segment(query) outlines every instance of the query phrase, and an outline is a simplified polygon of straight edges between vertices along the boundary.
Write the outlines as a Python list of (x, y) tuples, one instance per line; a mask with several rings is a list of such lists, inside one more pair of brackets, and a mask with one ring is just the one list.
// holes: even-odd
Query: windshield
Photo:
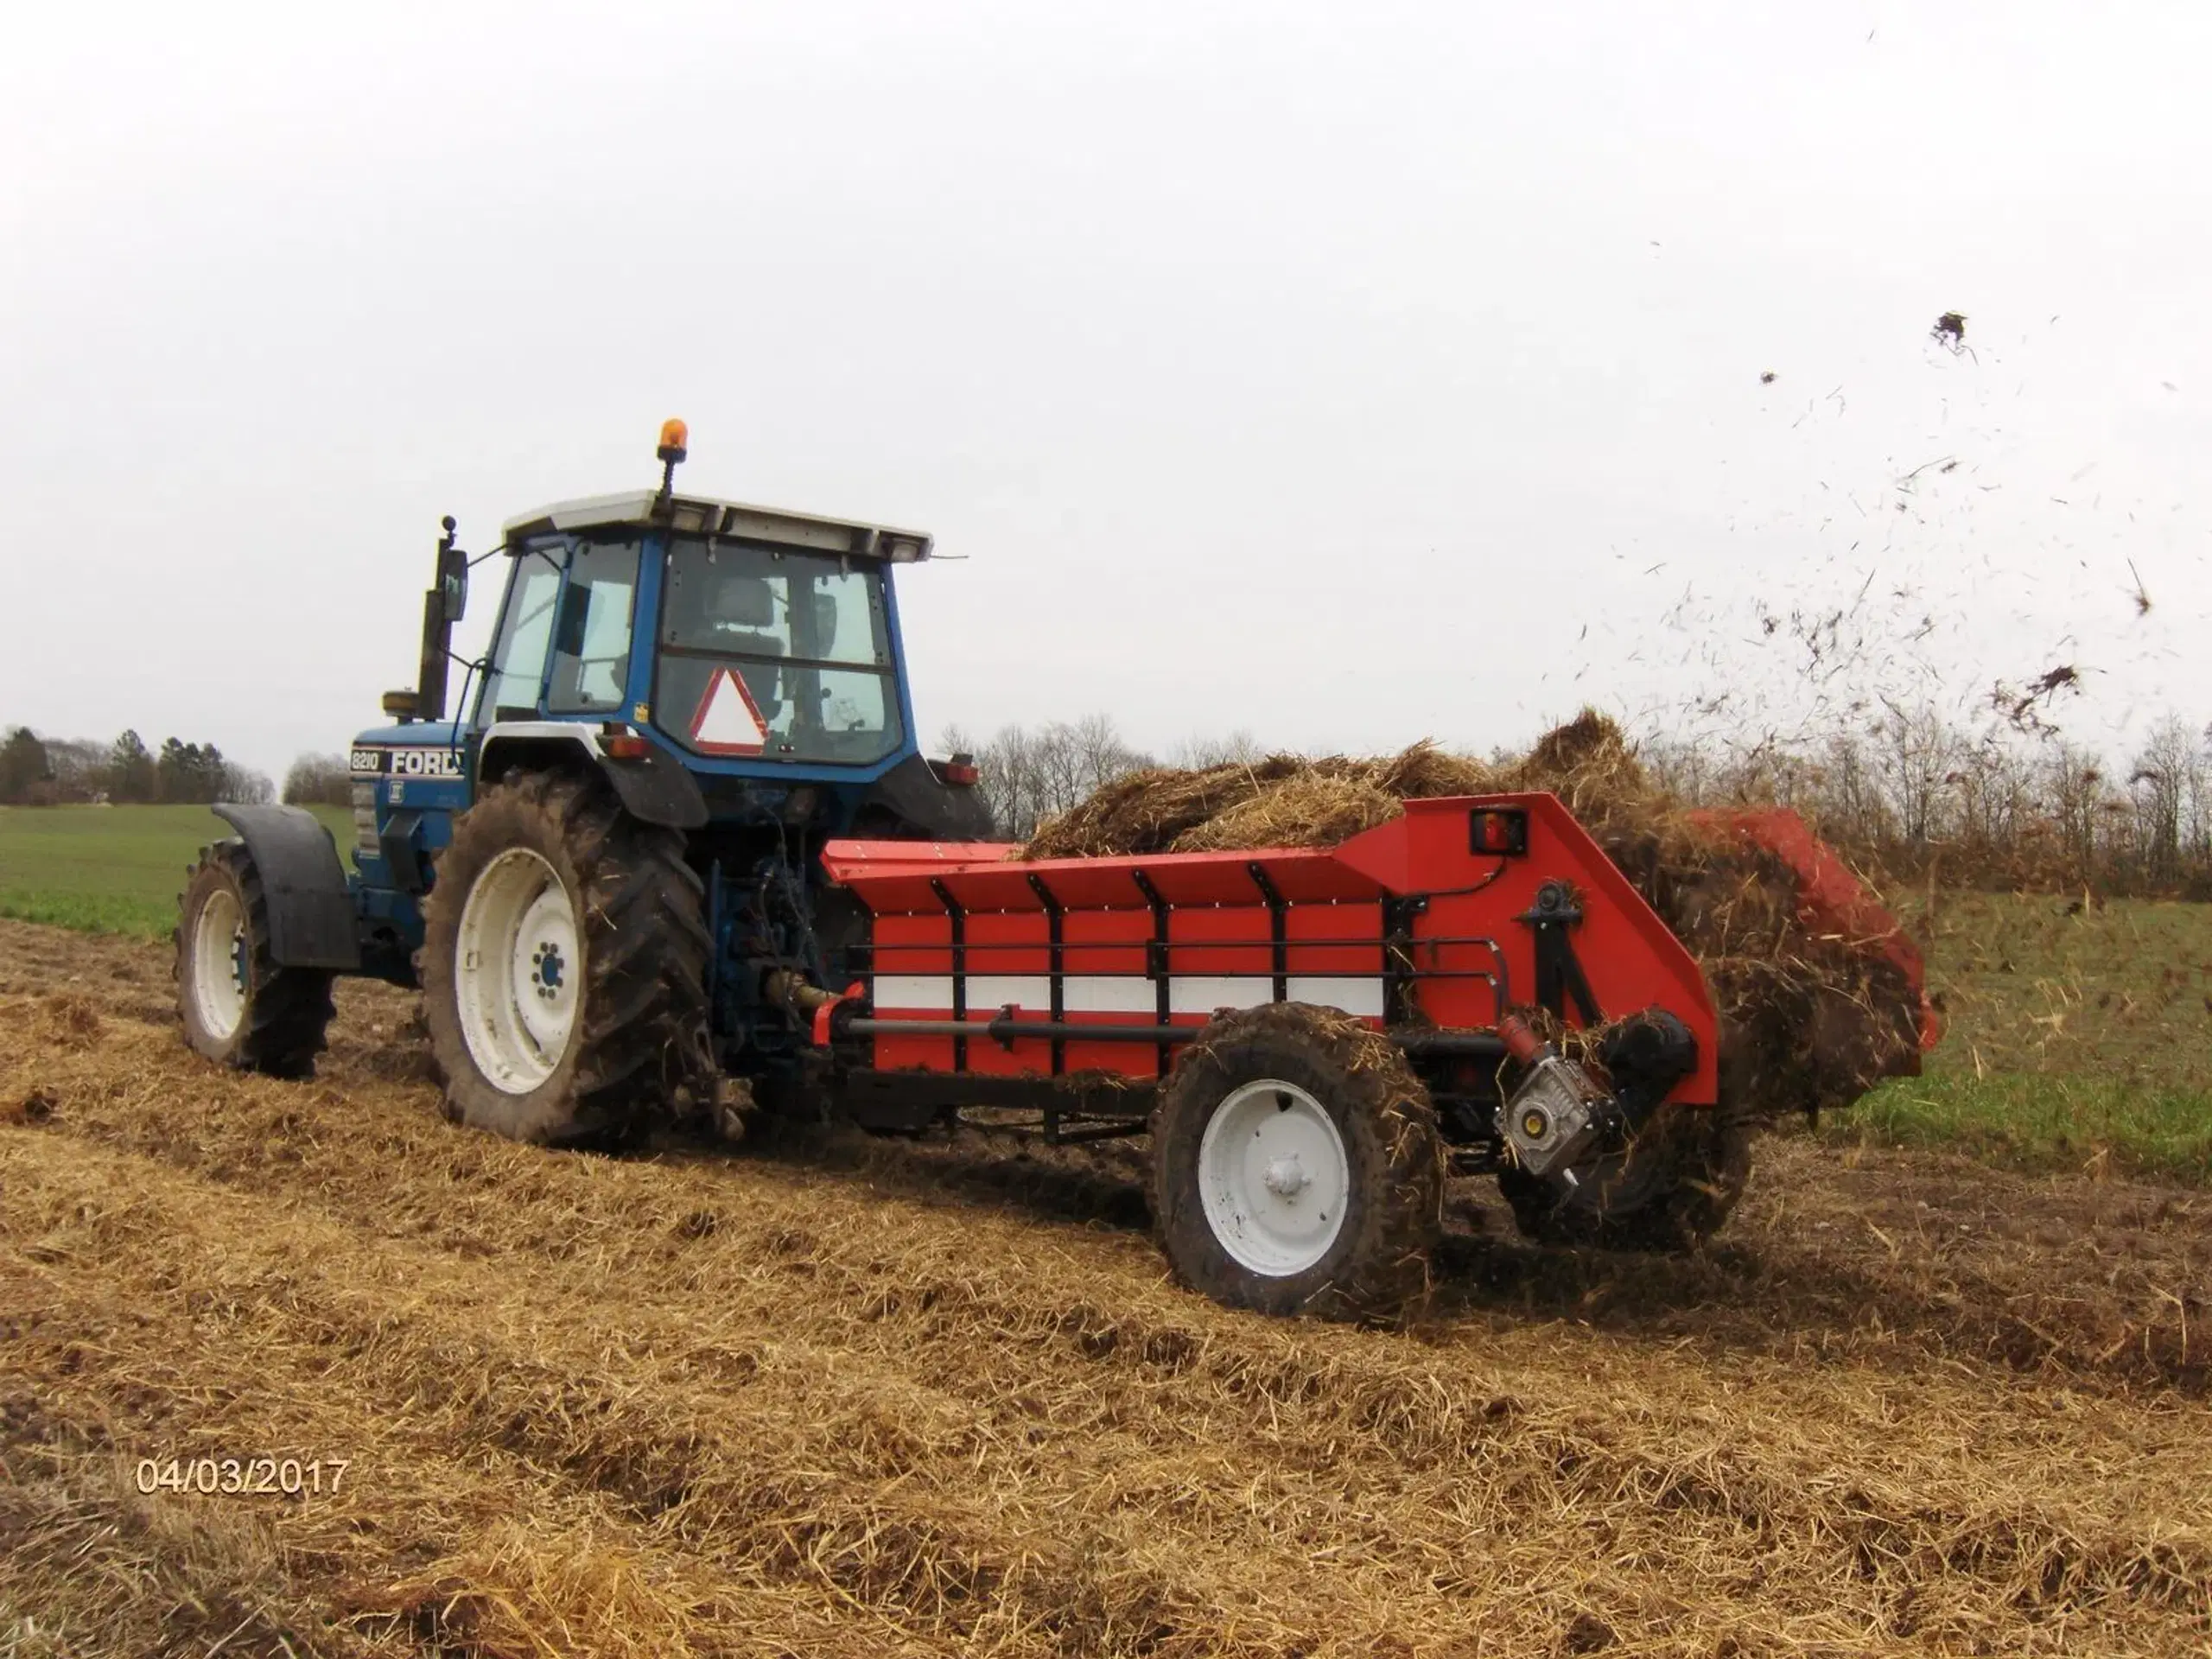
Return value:
[(663, 593), (655, 697), (662, 730), (701, 754), (857, 764), (873, 762), (894, 753), (903, 739), (881, 569), (875, 563), (753, 544), (681, 539), (673, 542)]

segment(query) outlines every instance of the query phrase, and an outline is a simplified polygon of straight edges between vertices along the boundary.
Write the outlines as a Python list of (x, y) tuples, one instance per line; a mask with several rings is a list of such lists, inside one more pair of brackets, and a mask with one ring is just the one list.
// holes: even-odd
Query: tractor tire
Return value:
[(309, 1077), (334, 1012), (331, 971), (278, 966), (270, 957), (268, 905), (261, 878), (242, 840), (226, 839), (203, 849), (180, 899), (180, 921), (173, 936), (179, 1013), (188, 1044), (200, 1054), (235, 1069), (285, 1078)]
[(1440, 1233), (1445, 1162), (1430, 1096), (1393, 1044), (1357, 1020), (1332, 1009), (1281, 1002), (1220, 1015), (1179, 1055), (1156, 1109), (1152, 1130), (1154, 1218), (1162, 1248), (1179, 1280), (1224, 1305), (1279, 1315), (1305, 1313), (1342, 1318), (1390, 1314), (1427, 1291), (1428, 1255)]
[(597, 779), (511, 772), (456, 820), (425, 909), (425, 944), (421, 961), (423, 1012), (451, 1120), (512, 1139), (539, 1144), (621, 1147), (666, 1119), (680, 1090), (706, 1096), (713, 1069), (704, 984), (709, 950), (702, 883), (684, 862), (681, 834), (632, 819)]
[(1625, 1148), (1577, 1171), (1580, 1185), (1568, 1189), (1511, 1165), (1498, 1171), (1498, 1184), (1523, 1235), (1543, 1242), (1624, 1250), (1662, 1251), (1694, 1249), (1720, 1229), (1743, 1194), (1751, 1170), (1751, 1122), (1726, 1105), (1709, 1109), (1662, 1103)]

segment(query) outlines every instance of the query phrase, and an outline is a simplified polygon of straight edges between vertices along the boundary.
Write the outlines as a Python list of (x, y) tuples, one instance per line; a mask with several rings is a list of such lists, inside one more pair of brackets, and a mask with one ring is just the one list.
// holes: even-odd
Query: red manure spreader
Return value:
[[(1563, 1217), (1601, 1242), (1662, 1245), (1701, 1238), (1723, 1221), (1747, 1174), (1749, 1123), (1722, 1098), (1722, 1027), (1700, 964), (1554, 796), (1409, 800), (1403, 816), (1330, 848), (1020, 861), (1013, 845), (831, 841), (821, 862), (868, 917), (847, 990), (807, 993), (822, 1083), (852, 1117), (876, 1130), (919, 1129), (961, 1114), (1032, 1124), (1058, 1143), (1150, 1134), (1154, 1223), (1176, 1273), (1217, 1300), (1272, 1313), (1366, 1311), (1399, 1303), (1424, 1286), (1448, 1174), (1494, 1174), (1529, 1230)], [(1793, 817), (1803, 906), (1910, 944), (1840, 862), (1811, 868), (1815, 844)]]

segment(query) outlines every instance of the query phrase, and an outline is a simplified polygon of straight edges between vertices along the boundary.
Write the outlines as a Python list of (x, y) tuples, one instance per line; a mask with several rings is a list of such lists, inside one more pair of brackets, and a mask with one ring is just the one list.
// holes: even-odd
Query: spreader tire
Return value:
[(556, 774), (511, 773), (456, 820), (452, 840), (439, 857), (425, 915), (422, 1009), (453, 1120), (512, 1139), (544, 1144), (622, 1145), (666, 1117), (679, 1089), (702, 1093), (711, 1073), (704, 978), (709, 947), (702, 881), (683, 862), (682, 836), (631, 818), (598, 781)]
[(1744, 1192), (1751, 1168), (1751, 1123), (1728, 1109), (1662, 1104), (1626, 1148), (1577, 1170), (1579, 1185), (1569, 1188), (1510, 1166), (1499, 1171), (1499, 1184), (1522, 1234), (1545, 1242), (1630, 1250), (1692, 1249), (1720, 1230)]
[(1153, 1211), (1161, 1245), (1179, 1279), (1221, 1303), (1269, 1313), (1354, 1317), (1393, 1312), (1427, 1289), (1428, 1255), (1440, 1233), (1444, 1168), (1433, 1104), (1395, 1046), (1357, 1020), (1332, 1009), (1282, 1002), (1220, 1016), (1180, 1054), (1158, 1105), (1153, 1127)]
[(281, 967), (271, 959), (269, 911), (263, 882), (242, 840), (226, 839), (203, 849), (180, 899), (180, 921), (173, 937), (179, 1012), (188, 1044), (201, 1055), (238, 1070), (289, 1078), (310, 1077), (334, 1012), (328, 970)]

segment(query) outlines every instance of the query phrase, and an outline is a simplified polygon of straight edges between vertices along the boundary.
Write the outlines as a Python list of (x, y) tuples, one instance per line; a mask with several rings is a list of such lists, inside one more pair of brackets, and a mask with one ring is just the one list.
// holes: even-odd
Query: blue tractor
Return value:
[[(335, 976), (357, 974), (416, 988), (452, 1118), (539, 1143), (620, 1142), (675, 1115), (739, 1131), (745, 1109), (799, 1084), (811, 1016), (848, 978), (868, 921), (857, 901), (823, 880), (818, 854), (830, 837), (987, 841), (993, 827), (969, 757), (930, 760), (920, 753), (901, 647), (893, 572), (931, 555), (927, 534), (684, 495), (673, 484), (688, 442), (682, 422), (662, 429), (659, 488), (559, 505), (511, 521), (495, 553), (469, 558), (448, 518), (424, 609), (418, 685), (384, 698), (391, 724), (362, 733), (351, 747), (353, 874), (318, 820), (294, 806), (218, 806), (238, 835), (206, 850), (182, 896), (176, 941), (180, 1012), (189, 1043), (207, 1057), (244, 1070), (302, 1077), (323, 1047)], [(498, 555), (507, 565), (499, 621), (485, 658), (464, 663), (449, 650), (474, 565)], [(447, 715), (448, 666), (464, 668), (457, 716)]]

